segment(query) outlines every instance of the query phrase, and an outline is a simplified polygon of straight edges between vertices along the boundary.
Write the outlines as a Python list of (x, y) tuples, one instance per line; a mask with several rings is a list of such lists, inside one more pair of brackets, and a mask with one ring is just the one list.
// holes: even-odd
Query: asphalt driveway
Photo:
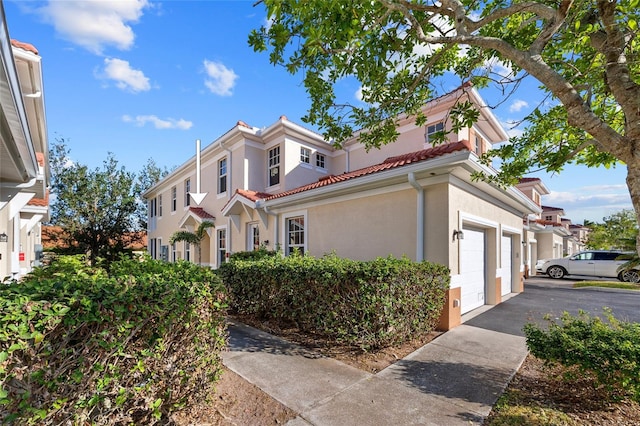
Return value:
[(549, 314), (558, 318), (565, 311), (576, 315), (581, 309), (593, 315), (601, 315), (603, 307), (609, 307), (617, 319), (636, 322), (640, 322), (640, 291), (634, 291), (614, 289), (603, 289), (592, 287), (576, 289), (572, 288), (573, 280), (554, 280), (542, 278), (533, 278), (525, 281), (525, 291), (520, 294), (465, 322), (468, 325), (501, 332), (519, 336), (524, 336), (522, 329), (527, 322), (535, 322), (543, 324), (545, 315)]

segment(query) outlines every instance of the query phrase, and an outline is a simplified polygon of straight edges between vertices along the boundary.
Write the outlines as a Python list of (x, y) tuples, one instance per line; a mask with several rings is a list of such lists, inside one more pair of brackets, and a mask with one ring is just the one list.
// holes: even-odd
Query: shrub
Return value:
[(449, 272), (446, 267), (428, 262), (415, 263), (407, 259), (381, 258), (367, 262), (354, 261), (330, 255), (317, 259), (310, 256), (293, 255), (286, 257), (266, 257), (256, 261), (235, 261), (224, 264), (218, 271), (229, 293), (230, 307), (240, 314), (275, 320), (283, 324), (294, 324), (302, 331), (320, 334), (340, 342), (357, 345), (365, 349), (377, 348), (408, 340), (417, 334), (433, 331), (445, 302), (445, 292), (449, 284)]
[(24, 424), (151, 424), (168, 419), (171, 412), (202, 398), (221, 371), (220, 352), (225, 345), (223, 293), (221, 282), (211, 271), (186, 262), (164, 263), (146, 258), (140, 261), (124, 260), (113, 262), (109, 273), (99, 267), (88, 267), (81, 257), (62, 256), (49, 267), (36, 270), (22, 281), (0, 287), (0, 423), (15, 421)]
[(251, 251), (244, 251), (236, 252), (230, 255), (229, 261), (244, 260), (253, 261), (262, 259), (266, 257), (270, 257), (279, 256), (280, 252), (276, 250), (267, 250), (266, 247), (260, 247), (259, 249)]
[(596, 377), (597, 385), (605, 386), (614, 396), (621, 394), (628, 395), (640, 402), (640, 324), (620, 321), (614, 318), (610, 310), (604, 310), (606, 321), (598, 317), (592, 317), (581, 311), (576, 317), (565, 312), (559, 323), (550, 319), (548, 330), (544, 330), (537, 325), (527, 324), (524, 329), (528, 346), (532, 354), (548, 363), (559, 363), (565, 366), (576, 366), (583, 371), (591, 372)]

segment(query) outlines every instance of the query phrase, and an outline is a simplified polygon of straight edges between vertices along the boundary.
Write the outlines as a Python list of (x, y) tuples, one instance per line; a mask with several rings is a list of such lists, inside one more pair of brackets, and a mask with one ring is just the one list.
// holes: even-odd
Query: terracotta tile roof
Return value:
[(519, 184), (520, 183), (538, 182), (542, 180), (540, 178), (524, 177), (519, 180)]
[(190, 211), (194, 213), (194, 214), (202, 219), (215, 219), (215, 217), (209, 213), (204, 210), (203, 208), (199, 207), (190, 207)]
[(45, 198), (33, 198), (27, 202), (27, 205), (43, 207), (47, 207), (49, 204), (49, 189), (47, 189), (45, 193)]
[(275, 199), (333, 184), (376, 173), (435, 158), (458, 151), (470, 150), (470, 146), (468, 141), (461, 141), (461, 142), (442, 144), (434, 147), (419, 151), (388, 158), (382, 163), (342, 174), (337, 176), (333, 175), (329, 175), (321, 178), (316, 182), (293, 189), (269, 196), (266, 200)]
[(24, 50), (29, 51), (37, 55), (39, 54), (38, 50), (31, 44), (23, 42), (13, 39), (11, 39), (11, 45), (15, 47), (20, 48)]
[(237, 189), (236, 192), (237, 194), (242, 196), (254, 202), (260, 199), (265, 199), (271, 197), (273, 194), (268, 193), (249, 190)]

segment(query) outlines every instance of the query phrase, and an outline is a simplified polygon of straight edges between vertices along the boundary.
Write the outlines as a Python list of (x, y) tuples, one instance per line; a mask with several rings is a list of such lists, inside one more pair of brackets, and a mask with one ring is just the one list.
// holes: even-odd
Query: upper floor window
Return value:
[(158, 206), (157, 204), (158, 212), (158, 216), (160, 216), (161, 217), (163, 213), (162, 210), (162, 195), (158, 195)]
[(186, 206), (190, 206), (190, 179), (186, 179), (184, 183), (184, 205)]
[(309, 164), (310, 162), (311, 154), (311, 150), (307, 148), (303, 147), (301, 147), (300, 152), (300, 162), (303, 163)]
[(483, 150), (483, 140), (480, 136), (476, 135), (475, 138), (475, 154), (479, 156), (482, 154)]
[(551, 221), (553, 220), (553, 216), (549, 215), (547, 215), (546, 217), (545, 215), (545, 220), (547, 221)]
[(326, 159), (325, 155), (320, 153), (316, 153), (316, 166), (319, 168), (326, 168)]
[(177, 207), (177, 191), (176, 186), (173, 186), (171, 189), (171, 211), (174, 212), (176, 211)]
[(154, 217), (156, 216), (156, 198), (152, 198), (154, 199), (149, 200), (149, 217), (153, 218)]
[(228, 159), (224, 158), (218, 161), (218, 193), (223, 193), (227, 191), (227, 160)]
[(435, 135), (444, 131), (444, 124), (443, 122), (439, 122), (432, 125), (427, 126), (426, 130), (425, 139), (426, 143), (430, 143), (435, 140)]
[(281, 147), (277, 146), (268, 151), (268, 172), (269, 186), (276, 185), (280, 183), (280, 148)]

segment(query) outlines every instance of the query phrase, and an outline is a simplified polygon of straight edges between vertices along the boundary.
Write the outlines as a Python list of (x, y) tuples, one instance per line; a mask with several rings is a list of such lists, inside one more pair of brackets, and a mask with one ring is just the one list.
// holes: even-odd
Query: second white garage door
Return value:
[(485, 299), (486, 253), (486, 237), (484, 231), (479, 229), (463, 227), (464, 238), (459, 240), (460, 246), (461, 300), (461, 312), (465, 313), (470, 311), (485, 304)]

